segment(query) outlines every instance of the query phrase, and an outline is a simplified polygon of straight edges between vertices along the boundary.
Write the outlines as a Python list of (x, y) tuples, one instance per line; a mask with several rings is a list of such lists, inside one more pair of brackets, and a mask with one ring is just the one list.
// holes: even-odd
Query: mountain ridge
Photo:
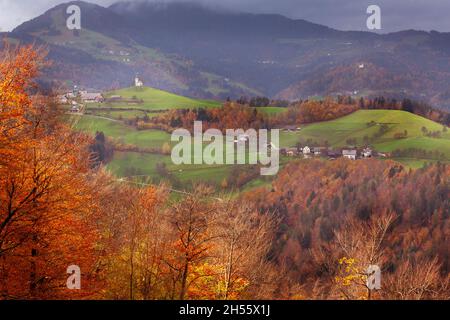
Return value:
[[(102, 89), (113, 89), (115, 84), (120, 87), (129, 85), (135, 74), (139, 74), (149, 85), (180, 94), (202, 98), (224, 98), (259, 94), (271, 97), (282, 96), (289, 90), (289, 99), (306, 99), (311, 91), (322, 96), (334, 91), (324, 85), (317, 91), (318, 78), (325, 76), (321, 83), (341, 81), (338, 86), (342, 92), (367, 91), (367, 82), (359, 82), (334, 75), (334, 69), (363, 62), (374, 66), (374, 70), (387, 70), (400, 80), (398, 86), (399, 94), (431, 102), (439, 107), (450, 107), (450, 99), (444, 88), (450, 86), (450, 33), (408, 30), (386, 34), (379, 34), (362, 31), (341, 31), (300, 19), (296, 20), (275, 14), (256, 14), (241, 12), (229, 12), (190, 3), (174, 3), (159, 5), (143, 2), (119, 2), (106, 7), (81, 1), (73, 1), (50, 8), (42, 15), (20, 25), (7, 35), (25, 42), (39, 41), (48, 45), (53, 58), (74, 83)], [(82, 30), (75, 33), (66, 29), (65, 22), (67, 15), (64, 9), (70, 4), (79, 5), (82, 11)], [(376, 88), (371, 94), (380, 94), (391, 88), (391, 82), (386, 82), (383, 89), (383, 78), (374, 72)], [(80, 52), (80, 56), (87, 55), (83, 61), (71, 61), (72, 52)], [(67, 80), (53, 74), (50, 78), (58, 80)], [(120, 74), (114, 75), (114, 69), (120, 70)], [(424, 88), (423, 92), (418, 92), (418, 88)]]

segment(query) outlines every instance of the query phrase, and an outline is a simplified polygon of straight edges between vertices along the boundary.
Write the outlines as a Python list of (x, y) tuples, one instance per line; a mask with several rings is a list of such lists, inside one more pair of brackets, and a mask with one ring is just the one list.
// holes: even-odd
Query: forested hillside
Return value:
[(305, 163), (290, 163), (279, 175), (271, 187), (253, 191), (246, 196), (247, 201), (255, 201), (261, 212), (271, 212), (281, 219), (272, 248), (273, 258), (277, 265), (285, 267), (287, 287), (298, 286), (304, 289), (306, 296), (325, 298), (366, 297), (365, 288), (358, 286), (357, 274), (368, 264), (379, 264), (388, 283), (378, 295), (383, 299), (408, 299), (442, 297), (448, 296), (448, 277), (450, 265), (450, 253), (448, 244), (450, 235), (450, 169), (448, 165), (437, 164), (418, 170), (407, 170), (395, 163), (376, 160), (361, 162), (340, 161), (330, 162), (312, 160)]

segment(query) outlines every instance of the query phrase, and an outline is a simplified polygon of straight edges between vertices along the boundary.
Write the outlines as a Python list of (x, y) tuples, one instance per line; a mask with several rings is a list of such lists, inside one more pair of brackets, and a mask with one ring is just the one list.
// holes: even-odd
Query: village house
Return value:
[(142, 80), (140, 80), (140, 78), (136, 76), (135, 79), (135, 87), (143, 87), (143, 85), (144, 85)]
[(113, 100), (121, 100), (122, 98), (122, 96), (118, 95), (113, 95), (108, 99)]
[(64, 104), (68, 104), (69, 101), (67, 97), (65, 96), (67, 95), (59, 95), (57, 98), (59, 103)]
[(330, 159), (336, 159), (342, 156), (342, 151), (338, 150), (330, 150), (332, 149), (328, 150), (327, 155)]
[(67, 92), (64, 96), (68, 99), (73, 99), (77, 97), (77, 96), (78, 95), (73, 92)]
[(80, 91), (79, 92), (79, 87), (76, 85), (74, 85), (72, 91), (74, 97), (77, 97)]
[(353, 149), (344, 149), (342, 152), (343, 157), (352, 160), (356, 160), (357, 156), (357, 150)]
[(83, 102), (92, 103), (99, 102), (103, 102), (104, 100), (102, 94), (97, 92), (91, 93), (84, 91), (83, 91), (79, 93)]
[(298, 155), (299, 153), (297, 148), (286, 148), (285, 150), (285, 154), (290, 157), (293, 157)]
[(81, 109), (80, 107), (81, 107), (76, 101), (72, 101), (72, 106), (70, 112), (75, 113), (79, 113)]
[(327, 151), (326, 150), (326, 148), (324, 147), (315, 147), (314, 146), (313, 151), (314, 156), (321, 156), (323, 152)]
[(302, 128), (295, 126), (297, 125), (286, 125), (287, 126), (283, 126), (281, 129), (286, 132), (291, 132), (298, 131)]
[(310, 157), (311, 153), (311, 148), (307, 146), (306, 146), (302, 148), (302, 152), (305, 159), (306, 157), (306, 159)]
[(363, 148), (362, 155), (365, 158), (371, 158), (373, 156), (373, 152), (371, 148), (365, 148), (364, 150)]

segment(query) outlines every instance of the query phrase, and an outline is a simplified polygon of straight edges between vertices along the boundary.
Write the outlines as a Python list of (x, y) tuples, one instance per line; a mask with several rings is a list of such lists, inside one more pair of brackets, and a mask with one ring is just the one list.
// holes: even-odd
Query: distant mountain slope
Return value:
[(82, 27), (86, 29), (93, 30), (106, 35), (110, 35), (120, 33), (124, 28), (123, 20), (121, 16), (110, 10), (101, 6), (81, 1), (76, 1), (58, 5), (47, 11), (43, 15), (24, 23), (13, 30), (13, 33), (17, 33), (36, 34), (52, 36), (53, 35), (58, 35), (70, 31), (65, 28), (67, 15), (66, 10), (70, 4), (74, 4), (80, 6), (82, 15)]
[[(135, 75), (139, 75), (147, 85), (175, 92), (179, 94), (209, 98), (220, 96), (224, 98), (233, 93), (255, 95), (262, 93), (243, 84), (203, 70), (193, 65), (193, 61), (181, 55), (163, 52), (157, 47), (143, 46), (132, 38), (138, 34), (133, 23), (129, 22), (109, 9), (93, 4), (77, 1), (56, 6), (37, 18), (25, 23), (13, 30), (8, 36), (25, 42), (34, 42), (47, 45), (50, 50), (50, 57), (54, 62), (54, 66), (48, 73), (50, 79), (68, 80), (68, 85), (75, 83), (88, 87), (108, 90), (131, 85)], [(82, 31), (71, 31), (66, 28), (66, 9), (69, 4), (75, 4), (80, 6), (82, 14)]]
[[(407, 31), (383, 35), (366, 32), (348, 32), (338, 31), (302, 20), (293, 20), (279, 15), (226, 12), (187, 3), (172, 3), (160, 4), (130, 1), (117, 3), (107, 8), (83, 2), (70, 2), (80, 6), (82, 11), (82, 31), (69, 33), (65, 25), (67, 4), (58, 5), (40, 16), (18, 27), (7, 36), (26, 42), (34, 41), (49, 45), (51, 58), (56, 61), (55, 69), (49, 74), (48, 79), (69, 80), (86, 86), (104, 89), (129, 86), (136, 72), (150, 86), (194, 97), (223, 99), (243, 95), (261, 95), (285, 97), (291, 99), (306, 98), (310, 95), (320, 95), (358, 91), (373, 94), (389, 93), (428, 101), (439, 107), (450, 107), (450, 33)], [(353, 67), (361, 63), (367, 64), (369, 71), (362, 75), (357, 74)]]
[(372, 63), (355, 63), (357, 64), (344, 65), (338, 66), (328, 70), (324, 73), (312, 74), (307, 79), (300, 82), (289, 87), (278, 94), (276, 98), (291, 100), (295, 100), (310, 96), (343, 94), (354, 95), (371, 95), (382, 94), (386, 96), (409, 96), (420, 95), (425, 96), (427, 92), (433, 95), (440, 94), (434, 87), (427, 88), (430, 79), (424, 74), (420, 75), (413, 72), (397, 72), (386, 68), (380, 67)]
[(164, 34), (182, 30), (189, 32), (187, 36), (200, 33), (204, 36), (211, 36), (217, 42), (216, 36), (228, 35), (234, 38), (240, 38), (254, 36), (261, 38), (270, 38), (293, 37), (312, 38), (338, 35), (339, 31), (303, 20), (293, 20), (277, 14), (256, 14), (221, 11), (190, 3), (159, 3), (140, 1), (142, 2), (119, 2), (110, 6), (109, 9), (117, 14), (125, 17), (125, 21), (130, 27), (135, 26), (138, 33), (138, 26), (146, 27), (147, 31), (154, 35), (163, 33), (158, 40), (162, 40)]

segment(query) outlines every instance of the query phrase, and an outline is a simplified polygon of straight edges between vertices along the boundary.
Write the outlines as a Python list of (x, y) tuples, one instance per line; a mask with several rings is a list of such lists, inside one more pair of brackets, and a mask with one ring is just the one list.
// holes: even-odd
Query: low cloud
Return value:
[[(408, 29), (450, 31), (450, 20), (448, 16), (450, 9), (450, 1), (446, 0), (374, 0), (252, 0), (173, 0), (175, 1), (194, 2), (235, 11), (242, 11), (256, 13), (276, 13), (299, 19), (303, 19), (325, 25), (342, 30), (365, 30), (366, 22), (366, 8), (371, 4), (378, 4), (382, 10), (382, 22), (383, 32), (388, 32)], [(0, 28), (4, 31), (9, 31), (18, 25), (39, 15), (56, 5), (68, 1), (62, 0), (0, 0)], [(91, 0), (90, 2), (105, 6), (112, 4), (116, 0)], [(172, 0), (156, 0), (153, 2), (169, 2)], [(130, 0), (134, 2), (143, 0)]]

